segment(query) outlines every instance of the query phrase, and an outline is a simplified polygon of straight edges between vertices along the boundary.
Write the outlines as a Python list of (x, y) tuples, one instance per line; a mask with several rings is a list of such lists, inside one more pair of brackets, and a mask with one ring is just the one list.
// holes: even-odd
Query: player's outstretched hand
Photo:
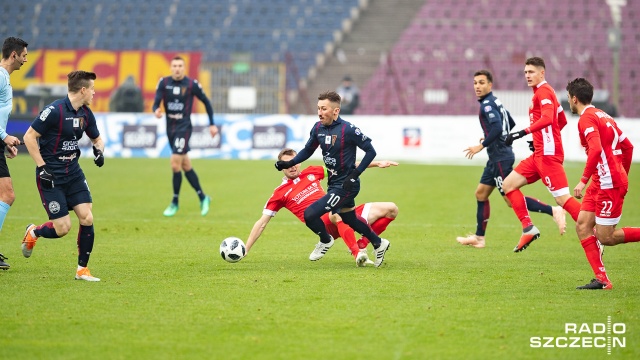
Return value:
[(104, 156), (102, 151), (94, 146), (93, 147), (93, 153), (95, 157), (94, 159), (94, 163), (99, 167), (102, 167), (104, 164)]
[(279, 171), (290, 168), (291, 167), (295, 165), (292, 160), (286, 161), (278, 160), (275, 164), (275, 168)]
[(524, 130), (522, 130), (520, 131), (508, 134), (505, 140), (505, 144), (509, 146), (511, 146), (514, 140), (520, 139), (526, 135), (526, 131)]
[(360, 172), (356, 169), (354, 169), (347, 177), (344, 181), (342, 185), (342, 188), (347, 191), (351, 191), (357, 180), (360, 174)]
[(386, 168), (392, 166), (398, 166), (399, 164), (398, 162), (386, 160), (382, 160), (377, 162), (377, 166), (380, 168)]
[(54, 180), (55, 178), (51, 171), (45, 166), (47, 165), (42, 165), (44, 166), (37, 167), (37, 171), (40, 182), (43, 188), (47, 189), (51, 189), (54, 188)]

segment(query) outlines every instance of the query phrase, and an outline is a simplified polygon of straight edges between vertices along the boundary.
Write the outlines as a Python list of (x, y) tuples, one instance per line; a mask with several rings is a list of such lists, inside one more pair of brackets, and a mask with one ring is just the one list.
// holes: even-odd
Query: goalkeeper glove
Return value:
[(54, 180), (55, 178), (51, 171), (44, 165), (42, 166), (38, 167), (37, 168), (38, 177), (43, 188), (47, 189), (51, 189), (54, 188)]
[(275, 168), (279, 171), (290, 168), (291, 167), (295, 165), (292, 160), (286, 161), (278, 160), (275, 164)]
[(94, 159), (94, 163), (99, 167), (102, 167), (104, 164), (104, 157), (103, 152), (94, 146), (93, 147), (93, 153), (95, 157)]
[(351, 191), (353, 187), (356, 183), (360, 174), (360, 172), (356, 169), (354, 169), (345, 179), (342, 185), (342, 188), (347, 191)]
[(526, 131), (524, 130), (522, 130), (520, 131), (508, 134), (505, 140), (505, 144), (509, 146), (511, 146), (514, 140), (524, 137), (526, 135)]

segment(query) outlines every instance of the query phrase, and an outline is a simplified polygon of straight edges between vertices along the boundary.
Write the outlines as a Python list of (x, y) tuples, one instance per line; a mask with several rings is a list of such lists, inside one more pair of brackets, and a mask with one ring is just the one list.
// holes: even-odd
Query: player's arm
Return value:
[(160, 107), (160, 104), (163, 98), (164, 86), (163, 87), (164, 82), (164, 78), (161, 78), (158, 83), (156, 90), (154, 101), (152, 108), (152, 110), (157, 118), (160, 118), (162, 115)]
[(561, 130), (568, 124), (567, 119), (563, 109), (561, 105), (558, 108), (557, 113), (558, 111), (558, 121), (559, 129)]
[(263, 214), (256, 222), (253, 227), (246, 242), (246, 248), (247, 254), (253, 245), (259, 238), (269, 222), (273, 216)]
[(579, 124), (579, 129), (584, 135), (587, 142), (587, 159), (581, 179), (574, 189), (574, 195), (577, 199), (582, 197), (582, 192), (589, 180), (596, 170), (599, 158), (602, 151), (602, 146), (596, 121), (589, 119), (584, 119), (584, 124)]
[(215, 126), (214, 119), (214, 112), (213, 108), (209, 99), (204, 92), (202, 88), (200, 83), (196, 80), (194, 80), (194, 84), (193, 89), (193, 94), (204, 104), (207, 114), (209, 118), (209, 122), (210, 126)]
[(623, 134), (621, 134), (619, 140), (620, 148), (622, 152), (621, 157), (621, 162), (628, 175), (629, 173), (632, 161), (633, 151), (634, 147), (630, 140)]
[(23, 138), (24, 143), (31, 157), (35, 162), (37, 167), (40, 167), (46, 165), (40, 153), (38, 144), (38, 140), (42, 135), (36, 131), (33, 127), (29, 127)]
[(556, 114), (558, 109), (554, 107), (554, 103), (552, 99), (555, 99), (555, 94), (548, 92), (543, 93), (545, 94), (541, 94), (540, 104), (541, 112), (541, 117), (536, 121), (529, 127), (523, 130), (528, 134), (536, 132), (553, 124), (553, 119)]
[(294, 158), (288, 161), (284, 161), (280, 160), (276, 161), (275, 166), (278, 171), (289, 168), (306, 160), (313, 154), (319, 145), (317, 138), (317, 129), (319, 126), (318, 122), (310, 132), (310, 136), (308, 140), (303, 149), (298, 152), (294, 157)]

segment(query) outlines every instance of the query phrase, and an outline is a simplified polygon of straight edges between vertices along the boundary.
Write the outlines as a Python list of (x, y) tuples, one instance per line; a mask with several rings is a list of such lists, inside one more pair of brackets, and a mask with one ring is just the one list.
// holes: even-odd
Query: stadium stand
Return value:
[[(587, 77), (597, 88), (611, 91), (613, 72), (612, 56), (608, 44), (608, 30), (614, 25), (606, 0), (574, 2), (563, 1), (510, 2), (508, 7), (500, 0), (453, 0), (445, 2), (427, 1), (390, 52), (389, 62), (380, 65), (362, 90), (362, 104), (369, 104), (359, 108), (358, 114), (469, 114), (478, 111), (471, 88), (472, 73), (482, 67), (494, 71), (495, 90), (527, 90), (522, 73), (524, 61), (528, 56), (541, 56), (547, 61), (547, 78), (558, 91), (563, 88), (567, 81), (576, 77)], [(637, 3), (629, 2), (623, 9), (623, 39), (620, 75), (623, 83), (620, 94), (620, 113), (627, 116), (640, 116), (639, 106), (634, 99), (640, 98), (637, 85), (626, 80), (636, 77), (639, 49), (639, 37), (635, 15), (640, 7)], [(439, 91), (447, 95), (437, 97), (433, 103), (426, 103), (425, 92)]]

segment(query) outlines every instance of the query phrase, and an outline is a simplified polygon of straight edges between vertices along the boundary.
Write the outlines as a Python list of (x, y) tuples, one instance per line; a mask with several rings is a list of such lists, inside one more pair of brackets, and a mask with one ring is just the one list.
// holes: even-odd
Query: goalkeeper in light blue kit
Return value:
[[(0, 230), (2, 229), (4, 221), (9, 210), (15, 199), (10, 173), (6, 162), (6, 158), (14, 158), (17, 154), (17, 150), (16, 146), (20, 144), (20, 140), (13, 136), (7, 134), (6, 130), (9, 117), (13, 106), (12, 102), (13, 94), (10, 82), (10, 74), (14, 71), (20, 69), (27, 60), (27, 48), (28, 44), (23, 40), (15, 37), (9, 37), (4, 40), (2, 48), (2, 59), (0, 63), (0, 140), (0, 148), (4, 156), (6, 148), (8, 152), (5, 157), (0, 155)], [(0, 253), (0, 269), (5, 270), (9, 269), (10, 265), (5, 262), (6, 257)]]

